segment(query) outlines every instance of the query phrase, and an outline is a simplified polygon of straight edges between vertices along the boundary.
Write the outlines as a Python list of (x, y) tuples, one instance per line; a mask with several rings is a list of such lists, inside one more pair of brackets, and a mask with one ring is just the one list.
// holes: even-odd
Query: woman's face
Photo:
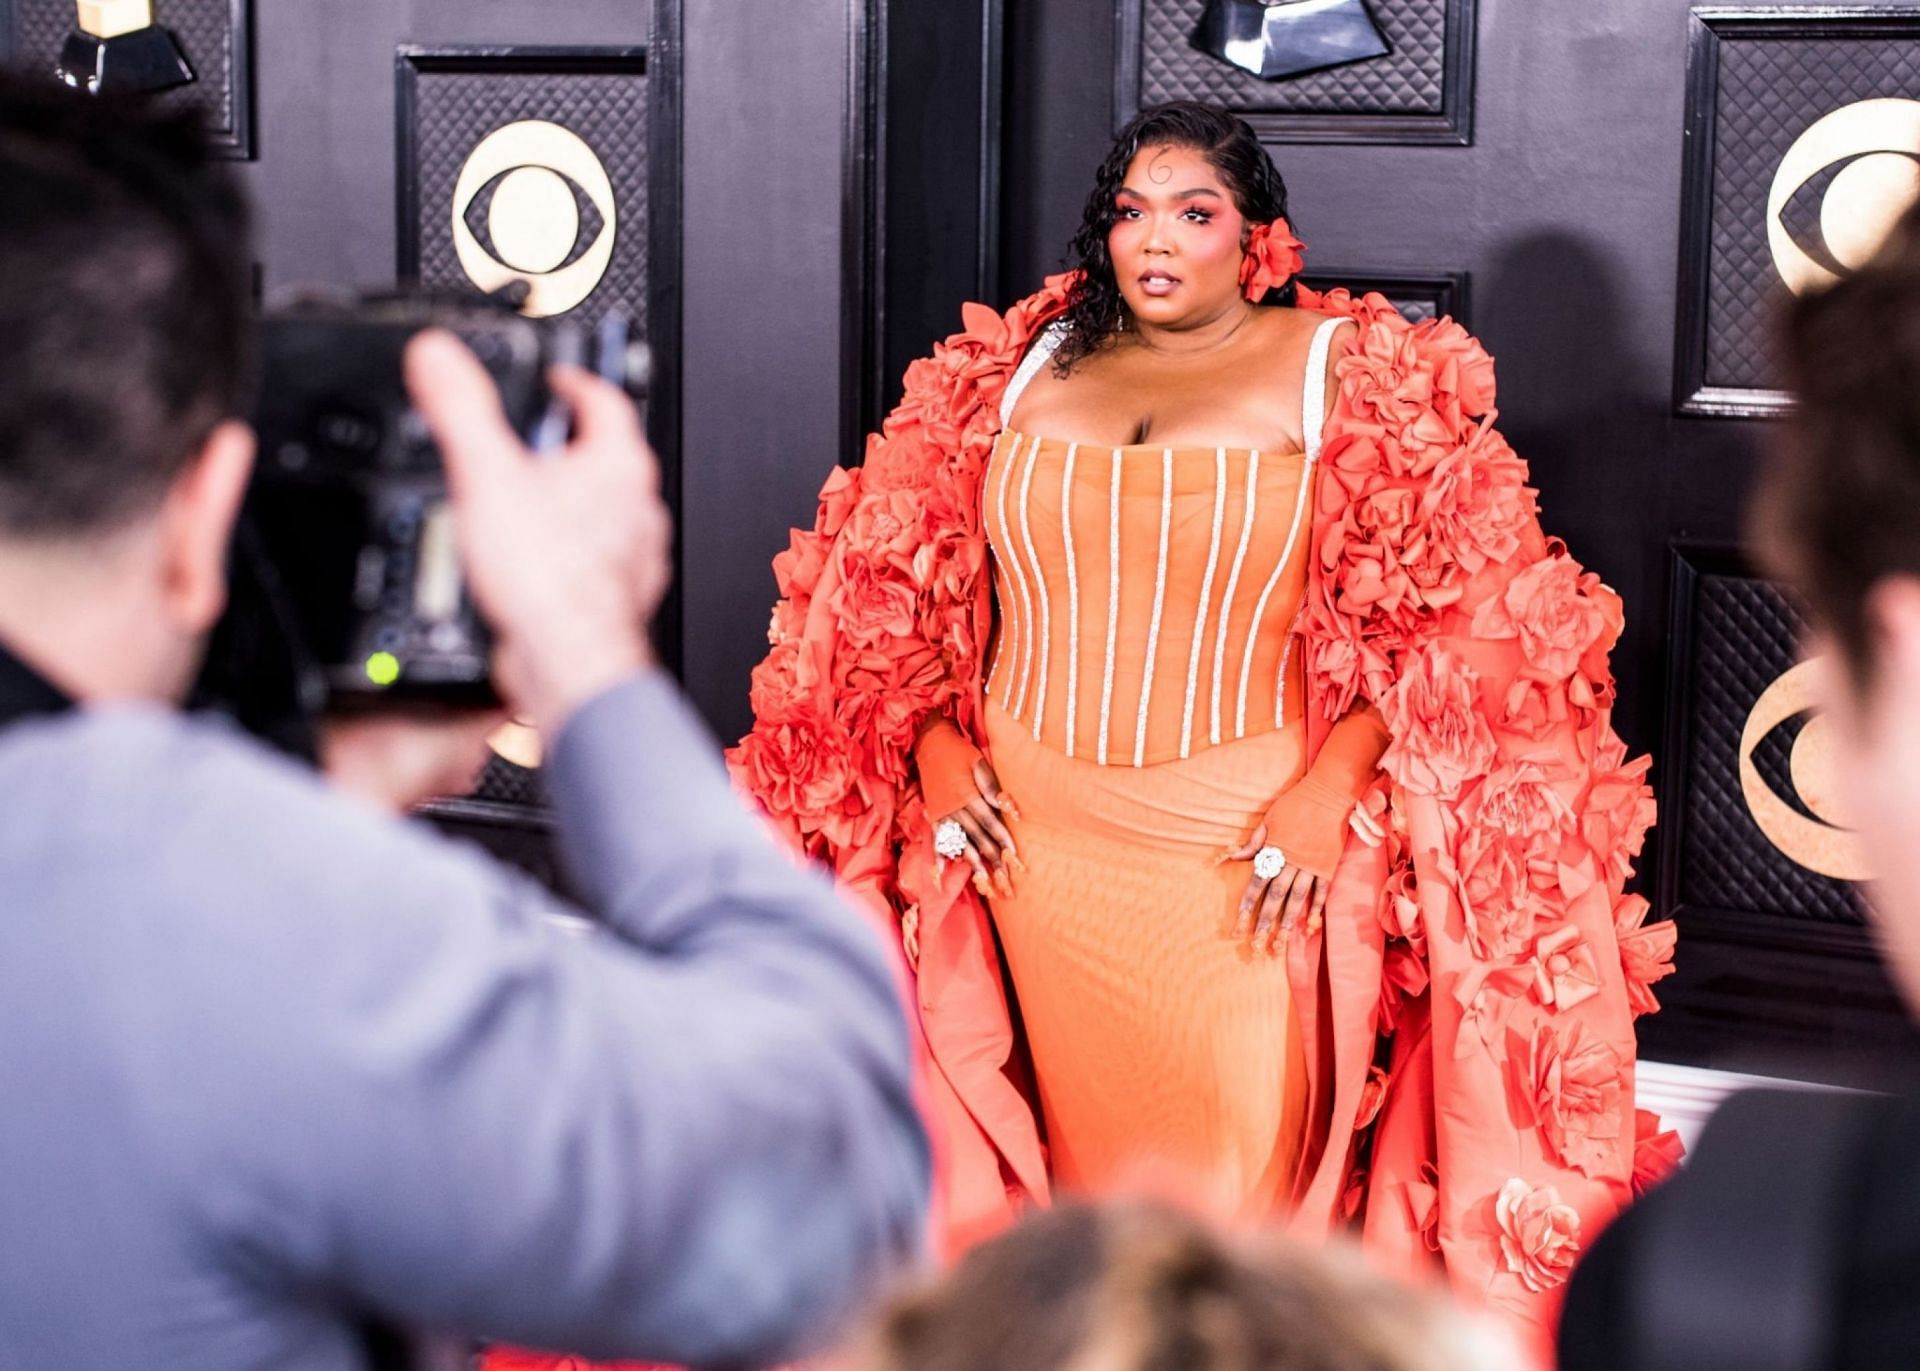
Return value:
[(1171, 327), (1217, 316), (1239, 298), (1244, 222), (1225, 183), (1207, 158), (1197, 150), (1175, 146), (1143, 146), (1130, 164), (1115, 203), (1116, 218), (1107, 241), (1119, 289), (1136, 320)]

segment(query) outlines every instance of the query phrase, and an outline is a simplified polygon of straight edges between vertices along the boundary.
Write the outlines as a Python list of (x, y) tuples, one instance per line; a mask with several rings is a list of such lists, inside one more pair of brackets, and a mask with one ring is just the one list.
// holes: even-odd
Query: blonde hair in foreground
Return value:
[(1066, 1205), (1038, 1215), (972, 1252), (945, 1276), (897, 1300), (879, 1319), (851, 1363), (859, 1371), (1518, 1371), (1523, 1365), (1505, 1335), (1491, 1325), (1466, 1318), (1433, 1294), (1411, 1290), (1374, 1273), (1346, 1249), (1308, 1249), (1271, 1236), (1232, 1239), (1172, 1209), (1144, 1203), (1106, 1206)]

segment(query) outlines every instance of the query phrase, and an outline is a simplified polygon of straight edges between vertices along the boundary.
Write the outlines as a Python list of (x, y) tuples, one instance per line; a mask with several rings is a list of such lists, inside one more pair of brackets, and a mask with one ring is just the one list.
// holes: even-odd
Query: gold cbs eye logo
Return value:
[[(1836, 767), (1838, 745), (1829, 716), (1817, 711), (1817, 682), (1824, 665), (1817, 660), (1800, 663), (1775, 680), (1756, 702), (1746, 722), (1739, 745), (1739, 777), (1749, 812), (1766, 839), (1797, 865), (1833, 879), (1854, 882), (1870, 879), (1865, 855), (1838, 802)], [(1754, 753), (1777, 728), (1802, 715), (1809, 715), (1790, 747), (1788, 771), (1797, 805), (1774, 789), (1761, 774)]]
[(476, 146), (461, 171), (453, 194), (452, 229), (456, 254), (466, 274), (482, 291), (495, 291), (515, 281), (526, 281), (531, 291), (522, 312), (535, 318), (559, 315), (579, 306), (605, 278), (617, 240), (618, 218), (612, 183), (600, 158), (586, 142), (570, 130), (548, 121), (519, 121), (495, 130)]
[[(1828, 286), (1867, 263), (1901, 215), (1920, 195), (1920, 101), (1897, 98), (1874, 98), (1848, 105), (1823, 116), (1803, 132), (1785, 154), (1773, 178), (1767, 201), (1766, 224), (1769, 247), (1779, 276), (1796, 295)], [(1806, 204), (1802, 193), (1837, 166), (1815, 208)], [(1817, 242), (1810, 247), (1787, 223), (1791, 207), (1794, 219), (1810, 230), (1817, 219)]]

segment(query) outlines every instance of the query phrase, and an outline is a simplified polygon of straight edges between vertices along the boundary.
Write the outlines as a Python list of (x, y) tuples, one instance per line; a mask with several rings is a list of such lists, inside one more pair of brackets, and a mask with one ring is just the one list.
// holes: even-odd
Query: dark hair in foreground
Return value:
[(1097, 1207), (1069, 1204), (1041, 1213), (971, 1252), (937, 1284), (900, 1301), (880, 1320), (859, 1371), (1503, 1371), (1516, 1365), (1507, 1344), (1479, 1335), (1428, 1296), (1407, 1290), (1361, 1267), (1351, 1253), (1283, 1244), (1237, 1245), (1174, 1210), (1136, 1203)]
[[(1143, 147), (1176, 146), (1201, 152), (1227, 185), (1242, 216), (1254, 224), (1288, 216), (1286, 184), (1248, 123), (1223, 109), (1199, 102), (1183, 101), (1154, 106), (1142, 111), (1124, 127), (1096, 173), (1095, 185), (1085, 205), (1082, 223), (1070, 246), (1070, 258), (1084, 277), (1070, 298), (1064, 317), (1072, 327), (1055, 355), (1062, 374), (1076, 361), (1099, 350), (1123, 325), (1125, 310), (1106, 241), (1116, 219), (1115, 201), (1132, 160)], [(1292, 306), (1297, 295), (1294, 282), (1268, 291), (1261, 303)]]
[(1904, 216), (1874, 259), (1858, 273), (1823, 291), (1798, 298), (1786, 310), (1784, 331), (1789, 385), (1798, 397), (1798, 411), (1775, 440), (1755, 510), (1753, 540), (1763, 559), (1799, 589), (1818, 623), (1835, 636), (1857, 682), (1871, 680), (1873, 655), (1864, 603), (1874, 584), (1892, 575), (1920, 576), (1920, 209), (1919, 205)]
[(240, 411), (248, 372), (251, 240), (246, 199), (232, 178), (207, 158), (198, 115), (77, 94), (44, 75), (0, 69), (0, 426), (0, 534), (63, 539), (110, 531), (149, 510), (220, 422)]

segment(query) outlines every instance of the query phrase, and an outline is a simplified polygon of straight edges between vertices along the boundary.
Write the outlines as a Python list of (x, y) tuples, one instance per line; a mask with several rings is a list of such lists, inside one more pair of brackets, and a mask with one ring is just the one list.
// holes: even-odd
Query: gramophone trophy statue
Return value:
[(174, 32), (155, 21), (153, 0), (77, 0), (77, 26), (64, 45), (55, 72), (66, 84), (91, 94), (149, 94), (192, 83), (197, 78)]

